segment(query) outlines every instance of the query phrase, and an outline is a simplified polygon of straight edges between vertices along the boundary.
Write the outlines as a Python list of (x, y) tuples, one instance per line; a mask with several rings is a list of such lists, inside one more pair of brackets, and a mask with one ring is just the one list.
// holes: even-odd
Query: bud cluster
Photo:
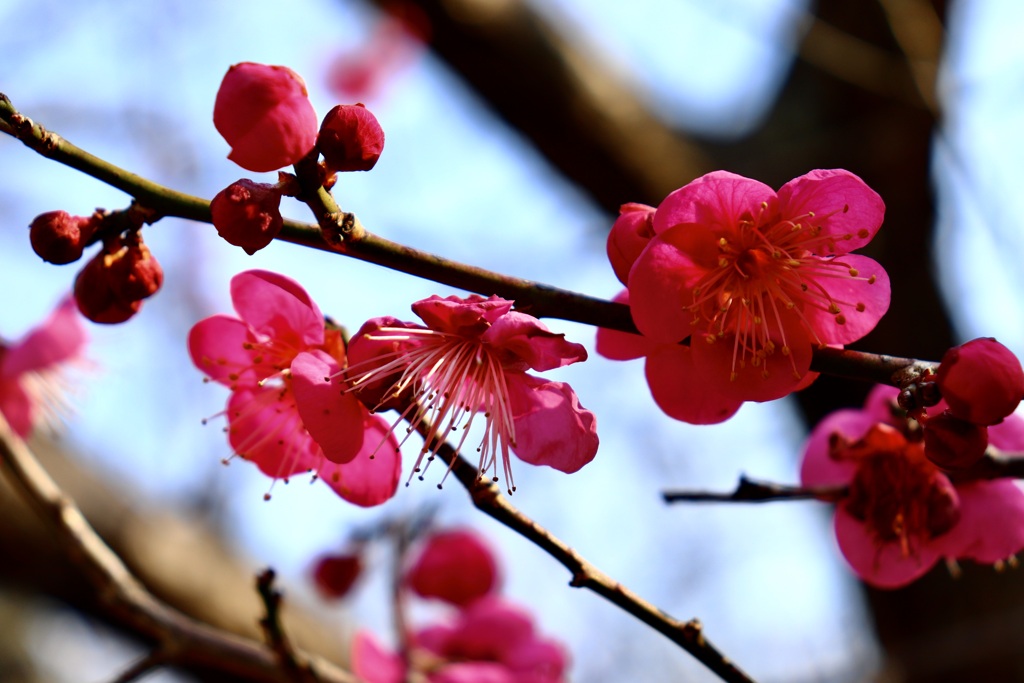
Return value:
[[(214, 112), (214, 125), (232, 148), (229, 158), (247, 170), (255, 172), (273, 171), (297, 163), (311, 154), (323, 157), (319, 180), (329, 187), (334, 184), (336, 172), (367, 171), (374, 167), (383, 149), (384, 133), (375, 116), (361, 104), (336, 106), (327, 114), (318, 130), (316, 116), (301, 76), (285, 67), (246, 62), (231, 66), (218, 89)], [(251, 255), (269, 244), (281, 230), (280, 198), (284, 195), (297, 195), (293, 179), (282, 173), (276, 186), (240, 179), (217, 194), (211, 204), (212, 221), (221, 237)]]
[(64, 211), (52, 211), (37, 216), (30, 225), (30, 241), (35, 252), (47, 262), (63, 265), (80, 260), (86, 247), (93, 242), (102, 242), (102, 248), (78, 273), (74, 286), (74, 297), (81, 314), (95, 323), (111, 324), (125, 322), (141, 309), (141, 302), (158, 291), (164, 281), (162, 268), (143, 241), (140, 231), (144, 218), (141, 211), (133, 208), (123, 212), (111, 213), (98, 211), (87, 217), (71, 215)]

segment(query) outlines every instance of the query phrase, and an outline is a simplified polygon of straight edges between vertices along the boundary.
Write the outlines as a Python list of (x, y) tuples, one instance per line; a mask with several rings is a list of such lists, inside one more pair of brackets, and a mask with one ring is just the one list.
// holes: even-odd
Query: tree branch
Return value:
[(782, 500), (818, 500), (828, 502), (837, 502), (848, 494), (848, 486), (805, 487), (785, 485), (771, 482), (753, 480), (742, 475), (734, 492), (724, 493), (684, 490), (667, 490), (662, 493), (665, 503), (686, 502), (728, 502), (758, 503)]

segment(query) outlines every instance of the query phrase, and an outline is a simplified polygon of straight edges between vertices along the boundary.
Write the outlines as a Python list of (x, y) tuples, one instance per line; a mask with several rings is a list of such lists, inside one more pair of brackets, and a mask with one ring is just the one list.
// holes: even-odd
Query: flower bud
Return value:
[(621, 206), (619, 215), (612, 227), (607, 239), (607, 255), (615, 273), (622, 284), (627, 284), (629, 273), (634, 263), (654, 235), (653, 224), (654, 207), (636, 203), (628, 203)]
[(377, 119), (362, 103), (352, 105), (337, 105), (325, 116), (317, 138), (317, 146), (324, 159), (325, 164), (330, 171), (367, 171), (373, 168), (382, 152), (384, 144), (384, 133)]
[(1014, 411), (1024, 395), (1024, 370), (1016, 356), (1007, 348), (992, 338), (980, 338), (950, 349), (945, 353), (936, 375), (936, 380), (951, 413), (956, 416), (978, 425), (992, 425), (1000, 422)]
[(317, 117), (308, 97), (304, 82), (295, 72), (286, 67), (244, 62), (231, 67), (223, 79), (217, 94), (213, 115), (215, 127), (232, 148), (228, 158), (249, 171), (258, 172), (272, 171), (295, 163), (313, 149), (317, 134)]
[(926, 457), (937, 466), (949, 470), (964, 469), (974, 464), (984, 455), (988, 445), (988, 428), (958, 418), (947, 411), (927, 419), (924, 431), (924, 452)]
[(141, 301), (124, 301), (115, 294), (112, 284), (109, 255), (105, 249), (92, 258), (77, 275), (74, 286), (74, 297), (82, 315), (93, 322), (105, 324), (114, 324), (125, 322), (141, 309)]
[(112, 293), (123, 302), (139, 301), (155, 294), (163, 283), (163, 269), (142, 240), (141, 235), (136, 232), (129, 236), (122, 247), (114, 253), (108, 255), (109, 263), (109, 277)]
[(475, 533), (467, 530), (452, 530), (434, 534), (428, 539), (421, 553), (406, 575), (407, 584), (420, 596), (437, 598), (457, 606), (463, 606), (491, 592), (496, 586), (498, 572), (496, 562), (490, 550)]
[(81, 258), (85, 246), (95, 230), (95, 223), (91, 217), (73, 216), (62, 210), (44, 213), (36, 217), (30, 225), (30, 240), (33, 250), (45, 261), (59, 265), (71, 263)]
[(363, 566), (361, 557), (357, 554), (341, 554), (339, 555), (326, 555), (319, 558), (313, 569), (313, 580), (322, 595), (327, 598), (338, 599), (345, 597), (361, 574)]
[(241, 247), (250, 255), (267, 246), (281, 230), (283, 220), (279, 209), (282, 192), (273, 185), (257, 183), (247, 179), (240, 179), (217, 194), (211, 202), (212, 221), (220, 236), (232, 245)]

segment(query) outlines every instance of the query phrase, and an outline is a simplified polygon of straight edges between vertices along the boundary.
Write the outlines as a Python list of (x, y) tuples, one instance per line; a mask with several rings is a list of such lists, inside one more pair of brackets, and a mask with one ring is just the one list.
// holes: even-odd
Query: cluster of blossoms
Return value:
[[(800, 478), (806, 486), (847, 486), (848, 491), (835, 510), (835, 532), (842, 553), (856, 573), (867, 582), (880, 587), (897, 587), (911, 583), (941, 560), (968, 559), (987, 564), (1000, 563), (1024, 548), (1024, 493), (1012, 479), (966, 480), (957, 475), (963, 470), (936, 465), (928, 435), (934, 418), (911, 419), (897, 401), (899, 390), (880, 385), (871, 392), (863, 409), (844, 409), (831, 414), (815, 427), (805, 449)], [(1024, 450), (1024, 418), (1012, 413), (987, 429), (987, 443), (1001, 450)], [(943, 434), (941, 455), (955, 452), (960, 445)], [(946, 404), (940, 400), (933, 408), (938, 415), (945, 415)], [(965, 459), (959, 456), (948, 458), (959, 462)]]
[(615, 360), (646, 357), (646, 377), (656, 403), (671, 417), (700, 425), (727, 420), (745, 401), (770, 401), (806, 386), (817, 377), (809, 369), (814, 346), (841, 346), (868, 334), (888, 308), (890, 295), (888, 276), (873, 259), (849, 253), (867, 244), (882, 225), (885, 204), (859, 177), (844, 170), (817, 170), (786, 183), (777, 193), (760, 182), (722, 171), (707, 174), (670, 194), (657, 208), (627, 203), (608, 237), (608, 255), (617, 277), (628, 288), (616, 300), (629, 304), (639, 336), (603, 329), (598, 332), (598, 353)]
[(15, 433), (22, 438), (27, 438), (35, 427), (54, 422), (59, 416), (64, 395), (61, 378), (62, 369), (80, 358), (87, 339), (73, 299), (65, 298), (44, 322), (30, 331), (20, 340), (10, 344), (0, 341), (0, 412)]
[[(366, 171), (374, 167), (383, 149), (384, 134), (376, 118), (361, 104), (335, 106), (319, 126), (302, 77), (286, 67), (245, 62), (232, 66), (225, 76), (217, 93), (213, 117), (216, 128), (232, 148), (228, 158), (247, 170), (255, 172), (274, 171), (296, 163), (311, 154), (323, 155), (321, 170), (324, 183), (330, 187), (335, 172)], [(240, 179), (217, 194), (211, 202), (212, 221), (221, 237), (251, 254), (267, 246), (279, 233), (283, 224), (280, 208), (281, 196), (298, 194), (294, 178), (282, 173), (276, 185)]]
[(30, 241), (35, 252), (47, 262), (62, 265), (72, 263), (81, 259), (87, 246), (97, 241), (102, 242), (102, 248), (78, 273), (74, 286), (74, 298), (82, 314), (93, 322), (111, 324), (125, 322), (141, 309), (142, 301), (157, 292), (163, 283), (163, 270), (142, 239), (141, 229), (145, 219), (144, 212), (133, 207), (123, 212), (96, 212), (89, 217), (73, 216), (64, 211), (54, 211), (38, 215), (30, 225)]
[(511, 311), (511, 302), (493, 297), (434, 297), (413, 304), (427, 326), (382, 317), (367, 322), (346, 347), (339, 329), (327, 326), (319, 309), (302, 288), (287, 277), (264, 271), (245, 271), (231, 281), (231, 295), (238, 317), (217, 315), (199, 322), (188, 335), (192, 362), (210, 378), (232, 390), (226, 411), (229, 440), (237, 455), (253, 462), (267, 475), (279, 480), (300, 472), (315, 471), (343, 498), (360, 505), (377, 505), (395, 494), (400, 468), (399, 445), (392, 425), (370, 412), (396, 407), (413, 427), (421, 427), (426, 440), (413, 471), (419, 471), (425, 455), (433, 456), (451, 433), (463, 428), (460, 450), (476, 416), (483, 413), (483, 435), (479, 444), (480, 472), (501, 470), (512, 487), (510, 452), (533, 464), (545, 464), (565, 472), (574, 472), (595, 457), (598, 445), (594, 415), (581, 407), (570, 386), (528, 375), (526, 369), (546, 370), (585, 359), (586, 352), (527, 315)]
[(442, 601), (454, 609), (453, 618), (403, 635), (402, 653), (389, 652), (368, 632), (358, 631), (352, 644), (352, 662), (354, 673), (368, 683), (401, 683), (408, 680), (423, 680), (432, 683), (558, 683), (563, 680), (568, 663), (567, 653), (560, 644), (537, 633), (529, 613), (498, 595), (499, 580), (497, 563), (490, 549), (472, 532), (457, 529), (436, 533), (427, 538), (419, 555), (404, 575), (403, 588), (423, 597)]

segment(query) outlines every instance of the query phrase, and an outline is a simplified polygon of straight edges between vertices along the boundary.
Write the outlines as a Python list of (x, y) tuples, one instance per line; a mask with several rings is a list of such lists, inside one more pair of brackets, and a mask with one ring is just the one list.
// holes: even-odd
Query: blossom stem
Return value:
[[(365, 229), (354, 214), (342, 211), (328, 191), (314, 181), (315, 158), (307, 157), (295, 165), (302, 188), (301, 198), (310, 207), (318, 222), (314, 224), (286, 219), (277, 239), (319, 250), (333, 252), (486, 296), (495, 295), (515, 301), (517, 310), (539, 317), (556, 318), (631, 333), (637, 333), (628, 306), (520, 278), (513, 277), (454, 261), (387, 240)], [(154, 212), (151, 223), (162, 217), (177, 217), (211, 224), (209, 200), (173, 190), (114, 165), (85, 151), (18, 112), (7, 97), (0, 92), (0, 131), (14, 137), (41, 155), (85, 173), (132, 196), (136, 201)], [(899, 373), (920, 363), (913, 359), (847, 350), (815, 349), (812, 371), (898, 385)]]
[[(444, 461), (469, 494), (475, 507), (536, 545), (565, 567), (571, 574), (570, 586), (589, 589), (668, 638), (694, 657), (724, 681), (731, 683), (754, 683), (752, 679), (731, 660), (723, 654), (705, 637), (702, 624), (695, 618), (684, 622), (672, 617), (601, 571), (560, 539), (512, 505), (496, 483), (480, 475), (478, 468), (464, 458), (447, 442), (426, 445)], [(431, 438), (432, 427), (420, 420), (416, 429), (425, 438)]]
[(690, 502), (758, 503), (782, 500), (818, 500), (828, 502), (838, 502), (848, 493), (848, 486), (808, 487), (793, 486), (750, 479), (743, 474), (733, 492), (714, 492), (690, 490), (667, 490), (662, 493), (665, 503)]

